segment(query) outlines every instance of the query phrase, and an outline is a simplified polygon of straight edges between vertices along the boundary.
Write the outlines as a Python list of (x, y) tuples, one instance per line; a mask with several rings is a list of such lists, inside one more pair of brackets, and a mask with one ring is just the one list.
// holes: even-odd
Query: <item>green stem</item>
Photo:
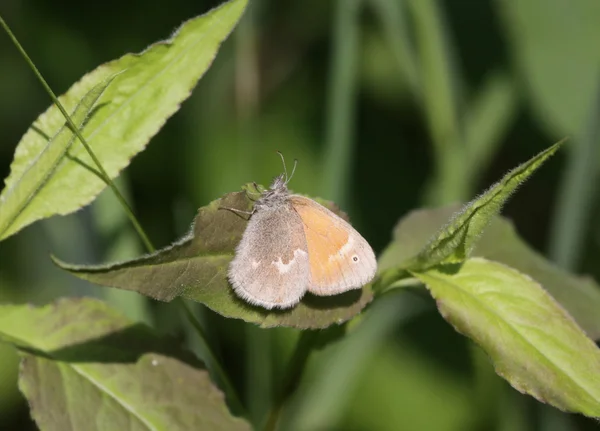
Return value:
[[(153, 252), (155, 248), (144, 231), (127, 202), (107, 173), (100, 161), (90, 147), (87, 142), (39, 71), (16, 38), (3, 18), (0, 15), (0, 24), (8, 34), (10, 38), (45, 89), (50, 96), (54, 103), (64, 116), (69, 127), (81, 142), (96, 165), (97, 170), (90, 166), (84, 164), (90, 172), (96, 175), (110, 187), (129, 218), (138, 234), (142, 240), (148, 252)], [(195, 329), (206, 352), (213, 366), (213, 370), (218, 376), (228, 397), (236, 409), (245, 414), (245, 410), (228, 376), (217, 359), (209, 345), (206, 336), (202, 327), (183, 299), (179, 300), (187, 317)]]
[(265, 429), (267, 431), (275, 431), (284, 405), (289, 398), (293, 393), (297, 387), (309, 356), (313, 350), (319, 334), (318, 331), (305, 330), (301, 334), (296, 346), (294, 353), (288, 365), (285, 375), (285, 380), (280, 388), (280, 392), (270, 413)]
[(357, 85), (358, 39), (359, 35), (358, 16), (362, 0), (338, 0), (336, 7), (332, 50), (333, 54), (329, 83), (326, 141), (325, 171), (325, 196), (343, 207), (347, 207), (347, 187), (350, 176), (350, 170), (352, 150), (352, 135), (355, 112), (355, 97)]
[(188, 305), (183, 298), (179, 298), (179, 302), (190, 323), (191, 323), (199, 337), (201, 344), (201, 346), (208, 358), (206, 358), (206, 362), (213, 365), (213, 371), (217, 376), (223, 386), (225, 392), (230, 400), (234, 410), (240, 412), (243, 416), (247, 416), (245, 409), (229, 377), (221, 365), (209, 344), (206, 335), (202, 326)]
[(500, 419), (498, 416), (500, 399), (504, 388), (502, 380), (496, 374), (492, 365), (484, 351), (478, 346), (474, 344), (470, 344), (470, 353), (474, 377), (473, 382), (473, 405), (477, 406), (475, 413), (475, 423), (479, 424), (482, 430), (486, 424), (498, 423)]
[(422, 94), (418, 60), (414, 47), (411, 42), (411, 36), (408, 27), (404, 1), (392, 0), (371, 0), (371, 4), (378, 16), (381, 22), (381, 26), (399, 69), (404, 76), (409, 85), (409, 89), (415, 99), (421, 102)]
[(70, 129), (76, 135), (94, 162), (101, 175), (102, 180), (110, 187), (122, 206), (148, 251), (153, 252), (154, 248), (126, 200), (112, 181), (97, 157), (79, 130), (73, 122), (65, 109), (30, 58), (2, 17), (0, 15), (0, 24), (4, 29), (13, 43), (21, 54), (57, 107), (63, 115)]
[(565, 269), (574, 270), (578, 265), (584, 245), (586, 230), (592, 210), (599, 174), (598, 161), (600, 138), (600, 126), (597, 119), (600, 114), (600, 85), (593, 105), (588, 113), (588, 120), (582, 133), (577, 136), (570, 148), (567, 166), (560, 187), (551, 230), (549, 253), (552, 260)]
[[(184, 299), (178, 298), (186, 316), (196, 332), (200, 341), (200, 344), (208, 358), (205, 358), (207, 363), (211, 364), (215, 373), (217, 374), (225, 389), (224, 389), (230, 400), (236, 409), (245, 415), (245, 410), (230, 380), (224, 370), (221, 366), (209, 344), (205, 333), (200, 323)], [(77, 158), (67, 155), (67, 157), (87, 169), (93, 174), (104, 180), (99, 171)]]
[(406, 3), (412, 16), (420, 76), (421, 108), (425, 116), (435, 152), (436, 173), (429, 187), (427, 199), (429, 204), (441, 204), (463, 200), (467, 198), (469, 182), (464, 168), (466, 157), (461, 127), (462, 120), (459, 110), (461, 82), (451, 36), (447, 29), (445, 17), (438, 0), (408, 0)]

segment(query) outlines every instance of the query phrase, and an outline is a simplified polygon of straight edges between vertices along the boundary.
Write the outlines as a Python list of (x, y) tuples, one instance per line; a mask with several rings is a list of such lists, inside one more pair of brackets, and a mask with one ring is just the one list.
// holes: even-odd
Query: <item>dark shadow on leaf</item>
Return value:
[(331, 296), (319, 296), (308, 293), (306, 295), (302, 300), (308, 307), (318, 309), (329, 309), (339, 307), (348, 307), (359, 301), (362, 295), (362, 289), (358, 289)]
[(58, 266), (76, 276), (103, 286), (135, 291), (154, 299), (168, 302), (180, 296), (203, 304), (213, 311), (226, 317), (241, 319), (266, 327), (285, 326), (307, 329), (319, 329), (348, 320), (362, 310), (373, 299), (372, 286), (330, 297), (318, 297), (308, 294), (296, 307), (285, 310), (268, 310), (250, 304), (236, 296), (227, 278), (227, 269), (248, 223), (236, 213), (218, 208), (227, 207), (243, 211), (250, 211), (253, 203), (243, 191), (228, 194), (199, 209), (189, 234), (171, 245), (152, 254), (143, 256), (124, 262), (93, 266), (71, 265), (52, 258)]
[(462, 267), (463, 263), (457, 263), (453, 264), (448, 264), (438, 265), (436, 268), (439, 272), (450, 275), (454, 275), (458, 273)]
[(110, 102), (102, 102), (104, 103), (99, 103), (93, 107), (89, 114), (84, 121), (80, 129), (83, 130), (83, 129), (89, 122), (93, 117), (99, 113), (99, 111), (110, 104)]
[(313, 349), (317, 350), (321, 350), (329, 345), (342, 339), (343, 339), (346, 334), (347, 327), (346, 323), (339, 325), (333, 325), (327, 328), (323, 329), (317, 330), (319, 334), (314, 343)]
[(157, 337), (153, 335), (150, 328), (142, 324), (134, 324), (101, 337), (88, 340), (48, 352), (41, 352), (35, 349), (24, 348), (23, 350), (35, 355), (44, 357), (63, 362), (80, 363), (136, 363), (141, 356), (152, 353), (174, 358), (196, 368), (206, 368), (191, 352), (182, 351), (180, 344), (175, 338), (168, 336)]

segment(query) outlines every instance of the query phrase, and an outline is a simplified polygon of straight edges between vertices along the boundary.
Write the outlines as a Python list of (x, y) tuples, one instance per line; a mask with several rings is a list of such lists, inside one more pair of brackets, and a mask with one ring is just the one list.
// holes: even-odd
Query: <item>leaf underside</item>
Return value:
[[(267, 310), (247, 303), (236, 296), (227, 279), (228, 265), (233, 258), (236, 245), (240, 241), (247, 224), (246, 218), (221, 207), (249, 210), (253, 204), (244, 191), (228, 194), (199, 210), (190, 234), (177, 243), (153, 254), (122, 263), (99, 266), (81, 266), (68, 264), (55, 259), (57, 265), (78, 277), (100, 285), (135, 291), (161, 301), (170, 301), (179, 296), (202, 303), (214, 311), (226, 317), (241, 319), (264, 327), (285, 326), (307, 329), (323, 328), (345, 322), (361, 311), (373, 299), (370, 285), (338, 295), (327, 297), (318, 297), (308, 293), (296, 307), (285, 310)], [(328, 205), (335, 212), (335, 207)]]
[(420, 252), (415, 259), (407, 264), (407, 269), (421, 270), (443, 263), (460, 263), (468, 257), (487, 226), (494, 216), (498, 215), (502, 207), (519, 185), (525, 181), (550, 157), (561, 147), (563, 141), (560, 141), (509, 172), (498, 182), (481, 195), (469, 203), (460, 211), (455, 214), (450, 220), (432, 239)]
[(62, 299), (53, 304), (38, 308), (26, 305), (0, 305), (0, 340), (15, 345), (22, 355), (19, 385), (30, 405), (32, 415), (40, 429), (54, 431), (164, 430), (169, 431), (199, 429), (232, 430), (250, 430), (250, 424), (229, 414), (222, 392), (213, 385), (203, 365), (189, 353), (178, 349), (176, 340), (166, 337), (160, 337), (144, 325), (132, 323), (102, 302), (94, 299)]

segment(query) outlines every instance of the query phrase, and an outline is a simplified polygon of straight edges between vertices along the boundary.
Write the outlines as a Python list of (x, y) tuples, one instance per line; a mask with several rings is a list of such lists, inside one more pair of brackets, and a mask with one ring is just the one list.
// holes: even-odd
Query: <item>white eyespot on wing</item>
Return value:
[(261, 261), (252, 260), (251, 265), (253, 269), (257, 269), (260, 266), (261, 262)]
[(294, 252), (294, 256), (289, 262), (285, 263), (282, 260), (280, 256), (277, 261), (272, 261), (271, 264), (276, 266), (280, 274), (285, 274), (292, 270), (294, 265), (298, 263), (298, 258), (302, 258), (307, 256), (307, 252), (297, 248)]

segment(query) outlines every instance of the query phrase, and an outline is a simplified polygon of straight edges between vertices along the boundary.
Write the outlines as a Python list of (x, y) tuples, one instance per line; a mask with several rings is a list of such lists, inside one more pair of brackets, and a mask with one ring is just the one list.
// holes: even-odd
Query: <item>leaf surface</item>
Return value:
[[(100, 285), (136, 291), (161, 301), (170, 301), (179, 296), (202, 303), (214, 311), (226, 317), (241, 319), (264, 327), (287, 326), (302, 328), (325, 328), (335, 323), (339, 324), (348, 320), (361, 311), (372, 299), (371, 285), (339, 295), (327, 297), (318, 297), (308, 293), (297, 306), (286, 310), (269, 310), (249, 304), (236, 296), (227, 279), (228, 266), (234, 255), (234, 251), (248, 223), (243, 217), (221, 207), (249, 210), (252, 203), (243, 191), (229, 194), (200, 209), (190, 234), (177, 243), (153, 254), (122, 263), (98, 266), (85, 266), (71, 265), (55, 259), (57, 265), (78, 277)], [(330, 204), (330, 209), (335, 210)]]
[(600, 417), (600, 350), (585, 334), (566, 311), (531, 278), (505, 265), (480, 258), (467, 259), (462, 265), (445, 265), (413, 274), (426, 285), (436, 300), (441, 313), (458, 331), (471, 338), (483, 348), (491, 358), (497, 372), (518, 390), (565, 411), (578, 412), (591, 417)]
[[(114, 75), (118, 74), (98, 102), (98, 107), (81, 132), (111, 178), (116, 177), (145, 146), (162, 127), (166, 120), (178, 110), (182, 102), (188, 98), (197, 82), (211, 64), (221, 44), (233, 29), (244, 10), (247, 0), (232, 0), (205, 14), (187, 21), (166, 41), (153, 44), (140, 54), (128, 54), (116, 60), (103, 64), (84, 76), (58, 99), (69, 113), (90, 89)], [(5, 238), (37, 220), (59, 214), (68, 214), (90, 203), (107, 186), (103, 181), (81, 165), (72, 160), (63, 157), (59, 164), (15, 223), (0, 236)], [(65, 119), (53, 104), (37, 119), (18, 144), (9, 176), (5, 181), (6, 186), (1, 196), (8, 194), (20, 180), (32, 162), (47, 145), (47, 136), (52, 136), (63, 126)], [(78, 140), (69, 151), (70, 155), (95, 168), (94, 163)]]
[(250, 426), (244, 420), (230, 416), (223, 395), (211, 382), (208, 373), (197, 359), (187, 352), (178, 349), (174, 339), (158, 336), (145, 325), (132, 323), (101, 301), (90, 299), (63, 299), (51, 305), (38, 308), (26, 305), (0, 305), (0, 340), (14, 345), (21, 351), (22, 359), (19, 386), (30, 405), (32, 415), (40, 429), (61, 431), (80, 430), (179, 430), (204, 429), (227, 430), (250, 430)]
[[(591, 338), (598, 340), (600, 335), (600, 286), (592, 278), (574, 275), (558, 267), (528, 245), (518, 234), (511, 222), (500, 216), (496, 216), (482, 235), (473, 252), (473, 256), (477, 256), (503, 263), (531, 277), (541, 284), (575, 319)], [(401, 265), (419, 252), (434, 232), (460, 208), (459, 206), (448, 206), (443, 208), (415, 210), (401, 219), (395, 228), (393, 241), (382, 254), (379, 260), (379, 267), (382, 272)]]
[(412, 262), (407, 264), (407, 269), (423, 269), (445, 263), (459, 263), (467, 258), (489, 222), (499, 213), (503, 205), (520, 184), (526, 180), (551, 156), (562, 146), (562, 141), (555, 144), (509, 172), (498, 182), (480, 196), (469, 203), (459, 212), (454, 215), (451, 219), (432, 239), (421, 251)]
[[(45, 187), (75, 141), (76, 137), (67, 124), (63, 124), (59, 131), (50, 139), (40, 153), (29, 158), (29, 163), (18, 178), (13, 177), (9, 185), (5, 188), (0, 196), (0, 240), (19, 230), (30, 215), (44, 207), (47, 203), (40, 200), (34, 201), (39, 192)], [(70, 116), (75, 126), (81, 128), (99, 98), (114, 78), (110, 77), (106, 80), (95, 86), (85, 94)]]

